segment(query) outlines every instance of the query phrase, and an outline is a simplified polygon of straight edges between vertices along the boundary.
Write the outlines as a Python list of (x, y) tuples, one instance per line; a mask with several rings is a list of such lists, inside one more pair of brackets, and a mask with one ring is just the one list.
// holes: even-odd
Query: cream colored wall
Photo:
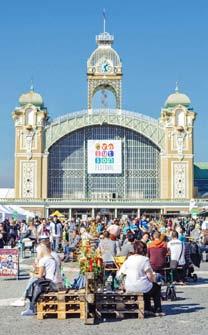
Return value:
[[(15, 127), (15, 160), (14, 164), (15, 196), (17, 198), (22, 198), (22, 189), (23, 185), (21, 166), (21, 161), (35, 162), (34, 164), (36, 168), (35, 175), (35, 181), (34, 179), (35, 186), (35, 198), (42, 199), (47, 193), (47, 183), (44, 184), (44, 195), (43, 192), (43, 165), (44, 153), (43, 155), (44, 147), (43, 138), (44, 126), (34, 126), (33, 128), (34, 132), (34, 136), (32, 144), (32, 157), (30, 158), (27, 157), (26, 148), (24, 148), (22, 135), (26, 130), (26, 128), (23, 121), (23, 125)], [(24, 108), (22, 111), (18, 111), (16, 116), (14, 111), (13, 115), (18, 119), (19, 117), (24, 119), (25, 115)], [(41, 111), (37, 111), (37, 115), (39, 112), (43, 118), (47, 115)]]
[[(181, 162), (179, 161), (178, 161), (177, 157), (173, 158), (161, 157), (161, 199), (173, 199), (172, 192), (174, 176), (172, 174), (172, 163), (175, 162)], [(184, 158), (182, 162), (187, 163), (188, 177), (188, 186), (187, 199), (190, 199), (194, 197), (194, 184), (193, 163), (193, 159), (191, 158)]]
[[(174, 178), (173, 171), (173, 166), (174, 162), (185, 164), (187, 164), (187, 172), (186, 187), (187, 191), (186, 196), (187, 199), (192, 199), (194, 196), (194, 168), (193, 161), (194, 163), (193, 140), (193, 130), (192, 126), (184, 127), (184, 129), (181, 129), (181, 133), (180, 132), (174, 122), (174, 115), (175, 111), (166, 110), (162, 110), (161, 117), (161, 122), (164, 126), (165, 134), (165, 147), (164, 151), (161, 155), (161, 199), (172, 199), (173, 197)], [(177, 134), (185, 134), (184, 147), (181, 156), (178, 151), (176, 142), (174, 142)], [(195, 119), (195, 114), (191, 111), (186, 110), (185, 112), (187, 116), (192, 118), (193, 124)], [(167, 124), (167, 119), (172, 121), (172, 126)]]

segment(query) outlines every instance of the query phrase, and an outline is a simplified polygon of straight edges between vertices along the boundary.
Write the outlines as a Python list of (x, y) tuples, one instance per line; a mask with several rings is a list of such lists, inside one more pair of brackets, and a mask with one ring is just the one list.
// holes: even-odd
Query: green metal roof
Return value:
[(208, 181), (208, 162), (198, 162), (200, 163), (195, 163), (194, 166), (194, 177), (195, 181), (197, 179), (207, 179)]

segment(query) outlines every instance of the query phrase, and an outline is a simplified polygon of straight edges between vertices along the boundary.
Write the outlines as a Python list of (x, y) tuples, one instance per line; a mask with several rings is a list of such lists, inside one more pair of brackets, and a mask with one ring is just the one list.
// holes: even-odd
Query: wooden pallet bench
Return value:
[(37, 304), (37, 319), (41, 320), (48, 317), (55, 317), (61, 320), (65, 319), (69, 317), (73, 317), (78, 316), (83, 320), (85, 319), (85, 290), (81, 291), (69, 290), (71, 291), (66, 291), (54, 292), (48, 293), (41, 296)]
[(60, 320), (63, 320), (67, 318), (72, 318), (77, 316), (84, 321), (85, 324), (94, 324), (95, 306), (95, 297), (94, 293), (95, 289), (94, 273), (86, 273), (86, 285), (85, 289), (77, 290), (64, 290), (57, 292), (53, 292), (41, 295), (38, 301), (37, 306), (37, 319), (42, 320), (42, 319), (55, 317)]
[(142, 319), (144, 318), (144, 302), (142, 293), (96, 293), (96, 316), (99, 318), (105, 317), (114, 318), (124, 318), (135, 317)]

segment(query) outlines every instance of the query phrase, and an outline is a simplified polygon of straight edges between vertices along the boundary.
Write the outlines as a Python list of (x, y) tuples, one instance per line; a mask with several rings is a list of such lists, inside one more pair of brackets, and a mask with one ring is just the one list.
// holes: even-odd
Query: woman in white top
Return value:
[[(151, 267), (148, 256), (146, 258), (147, 251), (147, 247), (145, 243), (141, 241), (134, 241), (134, 254), (128, 257), (121, 267), (117, 275), (118, 276), (125, 275), (125, 286), (126, 292), (142, 292), (144, 295), (145, 313), (146, 315), (163, 316), (161, 305), (161, 287), (155, 283), (155, 276)], [(153, 298), (154, 304), (154, 308), (152, 311), (151, 304), (151, 298)]]
[[(29, 290), (29, 286), (35, 284), (33, 283), (39, 279), (44, 279), (51, 280), (54, 284), (58, 285), (61, 284), (61, 280), (60, 265), (56, 256), (53, 251), (53, 254), (50, 247), (50, 243), (42, 243), (38, 246), (37, 250), (38, 270), (39, 268), (38, 274), (34, 280), (34, 278), (30, 281), (28, 287), (27, 287)], [(21, 315), (23, 316), (27, 316), (34, 315), (35, 306), (30, 303), (30, 304), (29, 308), (22, 312)]]

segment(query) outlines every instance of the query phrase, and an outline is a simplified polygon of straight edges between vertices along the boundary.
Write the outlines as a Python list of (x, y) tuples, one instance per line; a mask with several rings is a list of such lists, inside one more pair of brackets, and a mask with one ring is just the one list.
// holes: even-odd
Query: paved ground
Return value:
[[(168, 316), (161, 318), (154, 318), (141, 320), (133, 319), (111, 322), (107, 321), (93, 326), (86, 326), (78, 319), (59, 321), (55, 319), (50, 319), (39, 321), (34, 317), (21, 317), (20, 313), (22, 309), (9, 306), (12, 301), (21, 296), (27, 281), (25, 278), (18, 281), (12, 280), (0, 280), (0, 334), (4, 335), (13, 334), (31, 335), (54, 334), (58, 335), (70, 333), (72, 335), (80, 335), (84, 334), (89, 335), (99, 334), (106, 335), (143, 335), (160, 334), (178, 335), (178, 334), (204, 335), (208, 335), (208, 263), (202, 263), (200, 270), (198, 274), (200, 278), (197, 285), (177, 288), (177, 295), (179, 299), (175, 302), (168, 302), (164, 304), (164, 309)], [(29, 269), (29, 263), (26, 259), (21, 265), (21, 273), (22, 277)], [(66, 266), (65, 270), (67, 271), (71, 278), (77, 274), (78, 269)]]

